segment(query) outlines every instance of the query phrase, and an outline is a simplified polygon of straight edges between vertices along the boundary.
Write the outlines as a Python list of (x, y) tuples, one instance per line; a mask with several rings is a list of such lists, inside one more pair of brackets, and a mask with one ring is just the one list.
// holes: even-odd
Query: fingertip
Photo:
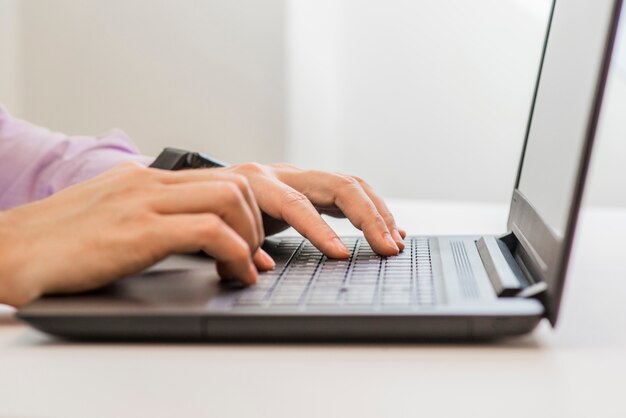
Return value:
[(407, 233), (406, 231), (402, 229), (398, 229), (399, 234), (400, 234), (403, 239), (407, 237)]
[(386, 248), (374, 250), (376, 253), (382, 257), (392, 257), (396, 256), (400, 254), (400, 250), (398, 249), (392, 249), (388, 247), (384, 247)]
[(269, 254), (262, 249), (259, 249), (255, 254), (253, 259), (256, 266), (260, 271), (265, 271), (274, 269), (276, 266), (275, 262)]
[(253, 285), (257, 283), (258, 273), (257, 269), (252, 262), (249, 263), (249, 267), (247, 269), (244, 267), (235, 268), (234, 266), (217, 262), (217, 270), (219, 275), (223, 281), (228, 282), (237, 282), (242, 283), (245, 285)]
[(339, 237), (335, 237), (332, 241), (333, 245), (332, 245), (334, 250), (332, 256), (332, 258), (337, 258), (342, 259), (349, 258), (351, 254), (351, 253)]
[(329, 258), (341, 260), (350, 258), (351, 254), (350, 252), (341, 252), (329, 256)]
[(396, 255), (399, 254), (400, 250), (398, 243), (393, 239), (391, 234), (389, 232), (385, 232), (384, 235), (384, 240), (386, 245), (389, 249), (391, 251), (392, 255)]
[(334, 259), (346, 259), (351, 256), (351, 252), (343, 243), (337, 236), (328, 241), (317, 243), (313, 243), (321, 252), (329, 258)]
[(392, 229), (391, 233), (392, 237), (394, 240), (400, 251), (404, 250), (405, 246), (405, 244), (403, 240), (403, 238), (397, 229)]

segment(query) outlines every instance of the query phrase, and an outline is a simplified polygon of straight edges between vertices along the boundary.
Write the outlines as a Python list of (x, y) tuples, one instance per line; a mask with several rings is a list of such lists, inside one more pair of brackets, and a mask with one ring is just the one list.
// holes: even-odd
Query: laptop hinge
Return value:
[(547, 284), (544, 282), (539, 282), (530, 285), (519, 292), (516, 296), (523, 298), (530, 298), (535, 297), (543, 293), (547, 290)]
[(489, 278), (497, 295), (501, 297), (521, 297), (528, 298), (536, 296), (547, 290), (545, 282), (536, 282), (523, 271), (516, 261), (512, 253), (516, 245), (514, 234), (510, 234), (500, 238), (489, 236), (483, 237), (476, 241), (476, 245), (486, 271)]

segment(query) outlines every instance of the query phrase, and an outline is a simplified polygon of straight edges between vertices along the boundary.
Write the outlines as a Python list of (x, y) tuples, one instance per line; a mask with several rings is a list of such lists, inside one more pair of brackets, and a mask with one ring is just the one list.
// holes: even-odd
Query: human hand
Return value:
[[(337, 217), (347, 217), (355, 227), (363, 231), (365, 237), (376, 252), (384, 256), (397, 255), (404, 247), (403, 239), (407, 233), (397, 227), (393, 216), (382, 199), (376, 195), (371, 186), (358, 177), (313, 170), (306, 170), (287, 164), (262, 165), (254, 163), (245, 163), (221, 169), (226, 172), (239, 174), (246, 177), (261, 209), (268, 216), (264, 217), (265, 231), (268, 236), (291, 225), (321, 251), (331, 258), (347, 258), (350, 254), (337, 235), (319, 214), (326, 214)], [(200, 178), (203, 173), (196, 173)]]
[(142, 270), (171, 254), (203, 250), (216, 258), (221, 276), (237, 278), (246, 283), (255, 283), (258, 269), (273, 268), (273, 260), (259, 248), (265, 237), (258, 205), (246, 178), (231, 171), (203, 170), (201, 177), (190, 171), (172, 172), (145, 168), (128, 163), (89, 181), (64, 190), (46, 199), (5, 212), (0, 214), (0, 303), (20, 306), (45, 293), (74, 292), (93, 289)]

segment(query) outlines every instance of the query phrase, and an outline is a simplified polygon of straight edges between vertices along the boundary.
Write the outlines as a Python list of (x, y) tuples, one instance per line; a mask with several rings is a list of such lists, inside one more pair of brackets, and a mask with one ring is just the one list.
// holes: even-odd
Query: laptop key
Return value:
[(326, 258), (310, 243), (299, 238), (291, 237), (282, 240), (277, 246), (278, 254), (277, 259), (283, 263), (272, 272), (264, 273), (259, 276), (258, 293), (242, 295), (236, 304), (305, 305), (369, 306), (382, 305), (386, 306), (433, 305), (436, 301), (431, 263), (429, 239), (425, 238), (406, 238), (405, 243), (405, 250), (396, 256), (385, 258), (378, 256), (364, 239), (344, 238), (344, 242), (354, 255), (348, 260), (334, 260)]

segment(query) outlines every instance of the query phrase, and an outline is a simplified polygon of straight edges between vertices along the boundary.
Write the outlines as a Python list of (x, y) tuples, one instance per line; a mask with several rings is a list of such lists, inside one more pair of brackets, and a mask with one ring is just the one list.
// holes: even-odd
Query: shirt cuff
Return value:
[(155, 157), (141, 155), (133, 143), (124, 132), (118, 130), (114, 130), (97, 137), (97, 145), (89, 149), (89, 152), (83, 153), (80, 163), (76, 165), (74, 170), (65, 177), (61, 176), (60, 181), (62, 184), (52, 185), (54, 189), (52, 192), (58, 191), (57, 187), (62, 188), (85, 181), (112, 169), (125, 162), (135, 162), (143, 166), (147, 167), (154, 162)]
[[(64, 164), (56, 174), (53, 181), (48, 184), (48, 189), (45, 194), (50, 195), (64, 188), (90, 179), (112, 169), (122, 163), (132, 161), (147, 167), (153, 162), (155, 158), (139, 154), (138, 150), (125, 133), (119, 130), (114, 130), (95, 138), (89, 146), (77, 155), (73, 156), (72, 161)], [(80, 137), (71, 139), (80, 141)]]

